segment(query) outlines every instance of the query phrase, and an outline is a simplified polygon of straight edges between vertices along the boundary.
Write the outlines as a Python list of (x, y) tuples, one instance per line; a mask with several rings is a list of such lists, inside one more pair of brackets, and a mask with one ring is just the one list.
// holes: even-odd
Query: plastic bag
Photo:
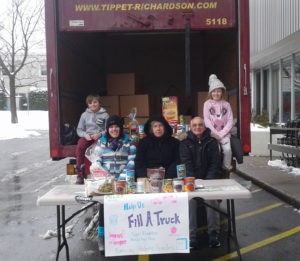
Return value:
[(92, 179), (96, 180), (99, 179), (103, 179), (107, 178), (109, 174), (108, 171), (107, 171), (102, 167), (100, 163), (96, 161), (97, 162), (93, 162), (90, 167), (90, 171), (92, 178)]
[(77, 142), (79, 138), (77, 135), (76, 128), (73, 126), (67, 123), (64, 123), (61, 129), (61, 136), (62, 144), (65, 145), (73, 145), (77, 144)]
[(131, 140), (135, 141), (133, 142), (138, 142), (139, 138), (139, 125), (137, 119), (136, 121), (137, 108), (135, 107), (134, 106), (131, 110), (130, 114), (128, 115), (129, 121), (129, 133)]
[(101, 150), (102, 150), (100, 146), (99, 146), (97, 142), (94, 143), (86, 149), (85, 153), (85, 157), (92, 163), (97, 161), (100, 158), (101, 154)]
[(111, 176), (104, 179), (100, 179), (96, 180), (86, 179), (85, 182), (85, 192), (87, 197), (91, 196), (107, 194), (112, 194), (114, 191), (114, 178), (115, 177)]

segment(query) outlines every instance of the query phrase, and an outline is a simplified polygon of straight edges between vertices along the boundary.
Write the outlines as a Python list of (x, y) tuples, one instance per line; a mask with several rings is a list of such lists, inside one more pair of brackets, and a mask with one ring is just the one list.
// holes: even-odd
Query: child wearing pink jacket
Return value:
[(223, 161), (222, 166), (223, 170), (229, 174), (232, 168), (231, 164), (232, 158), (232, 154), (230, 140), (230, 131), (233, 126), (233, 115), (232, 110), (230, 105), (224, 98), (226, 89), (223, 83), (219, 80), (215, 74), (209, 75), (209, 92), (208, 99), (205, 101), (203, 110), (204, 116), (205, 126), (211, 130), (211, 136), (217, 139), (222, 149), (223, 153)]

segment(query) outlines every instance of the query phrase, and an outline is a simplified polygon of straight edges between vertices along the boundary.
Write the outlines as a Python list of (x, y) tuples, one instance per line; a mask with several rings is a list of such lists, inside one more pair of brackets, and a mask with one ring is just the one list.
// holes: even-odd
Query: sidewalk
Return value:
[(237, 164), (237, 174), (241, 176), (246, 179), (250, 180), (254, 183), (290, 204), (299, 209), (300, 207), (300, 175), (291, 174), (287, 171), (276, 167), (268, 166), (269, 157), (245, 156), (243, 164)]

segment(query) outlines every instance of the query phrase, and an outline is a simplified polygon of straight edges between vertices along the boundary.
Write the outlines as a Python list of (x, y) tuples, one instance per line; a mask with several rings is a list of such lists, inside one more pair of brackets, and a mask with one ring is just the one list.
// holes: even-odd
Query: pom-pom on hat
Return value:
[(219, 80), (215, 74), (211, 74), (209, 77), (209, 83), (208, 81), (209, 87), (209, 93), (210, 93), (214, 90), (218, 88), (222, 88), (222, 89), (226, 90), (226, 89), (223, 83)]

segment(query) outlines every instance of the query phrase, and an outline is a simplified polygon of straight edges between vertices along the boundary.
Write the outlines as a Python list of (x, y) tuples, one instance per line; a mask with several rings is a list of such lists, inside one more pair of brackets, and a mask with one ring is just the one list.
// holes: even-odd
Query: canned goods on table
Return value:
[(126, 194), (126, 181), (124, 180), (116, 180), (114, 184), (114, 188), (115, 194)]
[(184, 187), (184, 183), (183, 179), (177, 178), (175, 179), (173, 179), (173, 191), (176, 192), (183, 192)]
[(186, 192), (190, 192), (195, 190), (195, 177), (185, 177), (184, 180), (184, 191)]
[(172, 179), (164, 179), (163, 182), (163, 192), (167, 192), (168, 193), (173, 192), (173, 188)]

